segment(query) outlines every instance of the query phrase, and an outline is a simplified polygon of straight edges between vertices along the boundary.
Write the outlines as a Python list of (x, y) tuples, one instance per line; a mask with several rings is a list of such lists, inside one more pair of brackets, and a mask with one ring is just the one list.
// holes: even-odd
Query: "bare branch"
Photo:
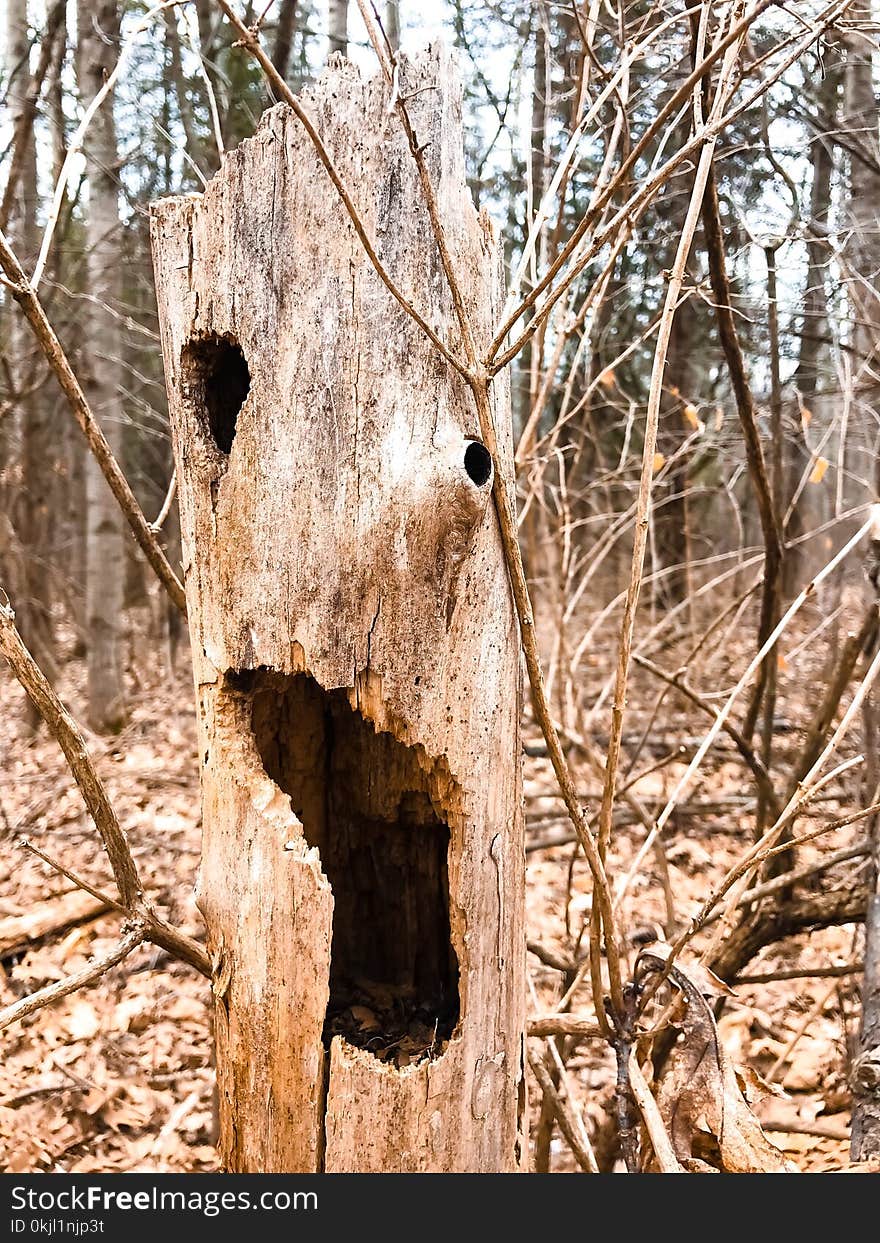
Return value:
[(211, 967), (207, 953), (196, 941), (173, 927), (157, 913), (146, 898), (126, 837), (90, 757), (81, 732), (23, 643), (14, 623), (14, 615), (9, 605), (0, 605), (0, 650), (64, 753), (72, 773), (103, 842), (126, 914), (142, 923), (145, 930), (143, 936), (210, 977)]
[(583, 1173), (599, 1173), (593, 1153), (584, 1147), (568, 1108), (558, 1092), (547, 1069), (539, 1057), (530, 1051), (528, 1057), (530, 1067), (545, 1099), (550, 1105), (562, 1132)]
[(145, 941), (147, 935), (144, 927), (138, 924), (129, 930), (113, 950), (100, 958), (94, 959), (78, 972), (46, 987), (0, 1010), (0, 1030), (71, 994), (96, 982), (111, 969), (125, 959)]
[(75, 418), (110, 488), (124, 513), (135, 539), (175, 605), (185, 614), (186, 602), (184, 590), (167, 560), (106, 440), (55, 332), (51, 325), (39, 300), (1, 229), (0, 232), (0, 266), (9, 278), (12, 295), (20, 306), (48, 363), (68, 401)]
[(56, 40), (62, 31), (67, 7), (67, 0), (55, 0), (46, 15), (46, 27), (40, 43), (40, 53), (37, 65), (25, 94), (23, 104), (17, 118), (11, 142), (12, 158), (6, 184), (0, 204), (0, 231), (6, 230), (26, 159), (29, 136), (32, 130), (41, 89), (53, 55)]

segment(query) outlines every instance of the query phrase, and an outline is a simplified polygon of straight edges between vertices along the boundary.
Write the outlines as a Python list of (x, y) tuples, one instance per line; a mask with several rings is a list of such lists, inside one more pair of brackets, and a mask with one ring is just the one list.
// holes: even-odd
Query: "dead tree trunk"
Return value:
[[(199, 898), (213, 956), (222, 1155), (238, 1171), (504, 1171), (520, 1165), (523, 1140), (524, 876), (518, 729), (520, 698), (516, 623), (491, 499), (491, 468), (468, 391), (380, 284), (294, 112), (281, 105), (266, 113), (255, 137), (236, 149), (202, 197), (166, 200), (153, 211), (153, 246), (180, 499), (185, 572), (201, 736), (204, 849)], [(328, 70), (303, 101), (394, 278), (455, 349), (457, 329), (410, 152), (381, 84), (345, 63)], [(486, 340), (500, 311), (500, 257), (489, 222), (475, 212), (464, 181), (459, 93), (444, 55), (434, 52), (403, 67), (400, 85), (428, 162), (469, 310)], [(508, 391), (494, 394), (503, 453), (511, 455)]]

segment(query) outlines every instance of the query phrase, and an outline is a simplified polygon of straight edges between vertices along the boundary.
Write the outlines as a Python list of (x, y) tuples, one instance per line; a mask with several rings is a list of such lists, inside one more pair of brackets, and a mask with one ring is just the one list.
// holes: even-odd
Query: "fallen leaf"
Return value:
[[(739, 1086), (735, 1070), (722, 1045), (712, 1010), (702, 993), (706, 982), (691, 977), (700, 973), (675, 965), (668, 969), (668, 979), (681, 993), (685, 1003), (681, 1037), (673, 1048), (657, 1092), (657, 1104), (679, 1161), (688, 1169), (707, 1170), (718, 1168), (729, 1173), (757, 1173), (786, 1172), (791, 1169), (780, 1150), (770, 1142), (745, 1100)], [(635, 979), (667, 968), (668, 946), (649, 946), (640, 953), (635, 972)]]
[(656, 452), (653, 457), (653, 473), (655, 474), (659, 472), (665, 464), (666, 458), (662, 453)]
[(821, 483), (824, 478), (829, 466), (828, 460), (823, 457), (819, 457), (815, 463), (809, 477), (809, 482), (815, 484)]
[(100, 1029), (101, 1024), (100, 1019), (94, 1007), (86, 999), (80, 998), (72, 1006), (66, 1024), (69, 1035), (74, 1040), (87, 1040), (95, 1036)]
[(788, 1093), (778, 1084), (767, 1080), (751, 1067), (739, 1065), (734, 1068), (738, 1084), (746, 1100), (750, 1105), (771, 1096), (783, 1099), (789, 1099)]
[(380, 1030), (381, 1026), (374, 1012), (365, 1006), (355, 1005), (350, 1008), (351, 1016), (359, 1025), (362, 1030), (371, 1031), (376, 1031)]

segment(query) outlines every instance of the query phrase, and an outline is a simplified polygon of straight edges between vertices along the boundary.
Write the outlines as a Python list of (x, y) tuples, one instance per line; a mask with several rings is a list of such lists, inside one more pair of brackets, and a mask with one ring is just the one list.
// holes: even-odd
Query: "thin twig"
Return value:
[(536, 1079), (545, 1099), (549, 1102), (561, 1130), (579, 1166), (584, 1173), (599, 1173), (593, 1153), (584, 1148), (574, 1122), (569, 1114), (567, 1106), (558, 1093), (549, 1073), (539, 1057), (529, 1050), (528, 1059), (529, 1065)]
[(55, 858), (42, 850), (31, 842), (26, 836), (18, 839), (18, 845), (45, 863), (55, 871), (69, 880), (75, 885), (99, 901), (120, 912), (126, 913), (126, 907), (121, 903), (93, 885), (79, 874), (68, 868)]
[(94, 959), (78, 972), (46, 987), (0, 1010), (0, 1026), (1, 1030), (72, 993), (93, 984), (111, 969), (125, 959), (147, 939), (146, 929), (138, 923), (126, 933), (114, 949), (102, 957)]
[(0, 604), (0, 650), (61, 748), (104, 845), (126, 914), (144, 924), (144, 937), (209, 977), (211, 973), (210, 959), (203, 947), (186, 934), (175, 928), (157, 913), (145, 895), (126, 837), (86, 747), (82, 733), (22, 641), (14, 622), (14, 614), (8, 605)]
[(304, 128), (343, 205), (367, 255), (377, 274), (394, 298), (419, 327), (447, 362), (464, 377), (468, 379), (469, 371), (465, 364), (454, 355), (398, 287), (380, 259), (361, 219), (357, 208), (311, 119), (263, 49), (258, 37), (237, 15), (227, 0), (216, 1), (238, 34), (242, 45), (260, 65), (277, 96), (291, 108)]
[(10, 281), (11, 293), (21, 308), (51, 369), (55, 375), (89, 447), (120, 507), (138, 544), (172, 600), (181, 612), (186, 612), (186, 599), (183, 587), (171, 568), (132, 491), (89, 404), (56, 334), (36, 294), (1, 229), (0, 232), (0, 264)]
[(168, 488), (157, 518), (150, 525), (151, 530), (157, 534), (162, 528), (171, 510), (177, 490), (177, 473), (175, 468), (172, 473)]
[(765, 973), (743, 974), (736, 976), (734, 983), (738, 985), (761, 985), (776, 982), (805, 979), (844, 978), (862, 973), (864, 964), (860, 961), (835, 966), (821, 967), (804, 966), (781, 969)]

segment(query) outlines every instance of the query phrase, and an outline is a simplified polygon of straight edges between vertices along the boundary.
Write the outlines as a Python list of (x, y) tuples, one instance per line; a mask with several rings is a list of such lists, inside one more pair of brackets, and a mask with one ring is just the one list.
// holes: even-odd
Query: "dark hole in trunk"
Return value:
[(334, 896), (330, 997), (324, 1031), (325, 1045), (337, 1034), (386, 1061), (401, 1065), (441, 1053), (459, 1018), (458, 961), (451, 943), (447, 859), (450, 833), (430, 794), (428, 777), (418, 762), (417, 752), (386, 732), (379, 732), (350, 706), (345, 690), (325, 691), (307, 674), (287, 677), (259, 671), (253, 690), (252, 720), (255, 739), (267, 774), (288, 794), (310, 845), (317, 848)]
[(485, 485), (491, 477), (492, 471), (492, 461), (491, 456), (485, 446), (479, 441), (470, 441), (465, 451), (464, 460), (465, 469), (472, 482), (479, 487)]
[(218, 449), (226, 456), (230, 453), (236, 431), (238, 415), (248, 395), (251, 379), (248, 365), (240, 345), (231, 338), (214, 335), (190, 341), (185, 352), (185, 361), (190, 370), (195, 399), (203, 403), (208, 429)]

